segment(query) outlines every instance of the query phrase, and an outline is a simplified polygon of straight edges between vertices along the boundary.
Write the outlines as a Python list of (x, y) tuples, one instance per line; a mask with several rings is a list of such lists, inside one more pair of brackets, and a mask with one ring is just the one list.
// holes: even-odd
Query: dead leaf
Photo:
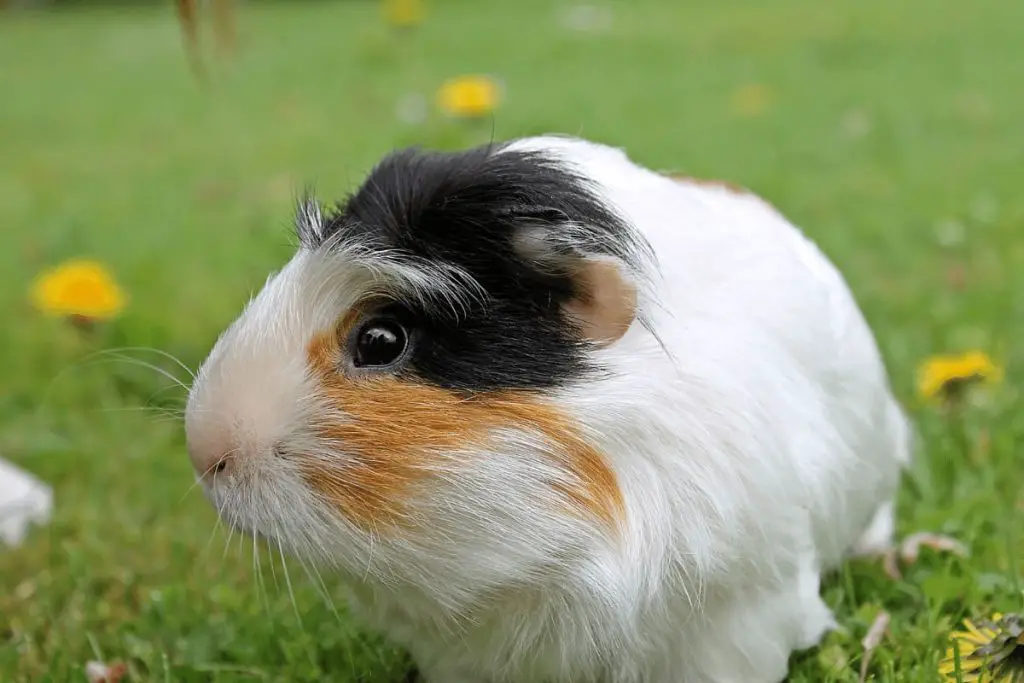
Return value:
[(866, 680), (868, 668), (873, 651), (879, 646), (888, 628), (890, 621), (890, 615), (884, 610), (879, 612), (861, 643), (864, 650), (864, 654), (862, 658), (859, 678), (859, 682), (862, 683)]
[(902, 573), (899, 567), (899, 555), (898, 548), (894, 546), (885, 551), (882, 555), (882, 566), (885, 573), (891, 580), (897, 581), (902, 579)]
[(969, 553), (967, 547), (950, 537), (928, 532), (919, 532), (906, 537), (902, 542), (889, 548), (882, 553), (882, 564), (884, 572), (891, 580), (899, 580), (903, 577), (898, 563), (913, 564), (918, 560), (921, 546), (928, 547), (938, 552), (949, 552), (965, 558)]
[(917, 561), (920, 553), (920, 547), (925, 546), (940, 552), (949, 552), (965, 558), (968, 553), (967, 548), (953, 538), (927, 532), (920, 532), (907, 537), (901, 544), (900, 553), (902, 560), (909, 565)]
[(86, 664), (85, 671), (89, 683), (119, 683), (127, 672), (127, 665), (122, 662), (116, 662), (110, 665), (105, 664), (97, 661), (91, 661)]

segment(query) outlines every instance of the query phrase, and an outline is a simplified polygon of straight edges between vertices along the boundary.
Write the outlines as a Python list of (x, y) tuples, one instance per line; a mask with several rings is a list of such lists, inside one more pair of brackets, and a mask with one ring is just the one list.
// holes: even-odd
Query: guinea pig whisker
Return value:
[(134, 347), (118, 347), (104, 350), (100, 353), (107, 352), (107, 353), (142, 352), (148, 352), (156, 354), (173, 362), (187, 373), (193, 381), (196, 379), (196, 374), (182, 361), (171, 353), (152, 347), (145, 347), (138, 346)]
[[(216, 473), (213, 480), (213, 489), (215, 492), (212, 497), (217, 513), (214, 527), (207, 545), (212, 542), (213, 538), (224, 523), (225, 511), (226, 502), (223, 495), (216, 493)], [(221, 570), (223, 567), (223, 563), (227, 553), (234, 527), (230, 523), (227, 527), (229, 532), (225, 542), (225, 548), (221, 560)], [(198, 476), (186, 493), (186, 495), (200, 483), (201, 479)]]
[(363, 581), (366, 582), (371, 575), (374, 550), (375, 547), (374, 542), (378, 536), (378, 532), (375, 520), (371, 520), (372, 526), (368, 535), (368, 549), (366, 566), (363, 577)]
[(255, 533), (252, 533), (251, 536), (241, 535), (245, 540), (251, 540), (252, 544), (251, 548), (252, 552), (251, 562), (252, 568), (252, 576), (256, 587), (257, 597), (264, 610), (268, 610), (265, 600), (265, 596), (263, 588), (256, 549), (256, 540)]
[(127, 362), (127, 363), (152, 370), (161, 376), (167, 379), (188, 392), (191, 388), (169, 371), (154, 364), (134, 357), (118, 354), (114, 352), (108, 352), (113, 358)]
[(304, 627), (295, 596), (286, 558), (281, 540), (281, 535), (275, 523), (276, 545), (281, 562), (287, 588), (292, 606), (301, 629)]
[[(182, 504), (189, 494), (193, 492), (200, 483), (202, 478), (196, 477), (192, 484), (188, 487), (178, 502), (178, 505)], [(214, 529), (215, 531), (221, 520), (221, 516), (218, 510), (217, 520)]]
[(274, 587), (278, 595), (280, 595), (280, 584), (278, 579), (274, 555), (272, 547), (268, 548), (269, 552), (267, 559), (270, 566), (270, 571), (272, 579), (273, 579)]
[[(209, 550), (214, 538), (215, 538), (223, 523), (223, 520), (219, 508), (215, 523), (212, 529), (207, 542), (204, 547), (203, 554), (205, 555), (209, 553)], [(194, 487), (190, 487), (190, 490)]]
[(183, 417), (179, 415), (173, 415), (166, 414), (162, 415), (154, 416), (151, 421), (154, 424), (164, 424), (179, 423), (183, 421)]
[(96, 410), (99, 412), (132, 412), (149, 411), (163, 413), (178, 416), (183, 416), (185, 412), (181, 409), (175, 409), (162, 406), (144, 405), (140, 406), (124, 406), (100, 408)]
[(321, 598), (334, 615), (339, 624), (343, 623), (340, 615), (333, 600), (330, 596), (325, 583), (319, 571), (314, 564), (310, 564), (300, 557), (299, 562), (306, 574), (308, 579), (314, 584), (314, 586)]
[[(241, 527), (238, 536), (238, 550), (237, 550), (240, 560), (244, 548), (244, 544), (247, 539), (247, 535)], [(233, 516), (236, 522), (238, 521), (238, 516), (236, 512)]]
[(257, 588), (263, 599), (264, 608), (269, 618), (271, 608), (267, 584), (264, 574), (260, 549), (258, 525), (255, 520), (262, 520), (266, 517), (259, 508), (256, 493), (252, 486), (247, 488), (251, 512), (249, 516), (250, 523), (254, 570)]
[(161, 367), (138, 358), (125, 354), (129, 351), (150, 351), (155, 352), (171, 360), (184, 369), (194, 381), (195, 376), (189, 368), (172, 355), (162, 351), (145, 347), (121, 347), (119, 348), (103, 349), (96, 351), (73, 363), (66, 370), (71, 369), (77, 365), (101, 363), (105, 360), (97, 360), (98, 357), (107, 357), (114, 362), (118, 360), (150, 369), (188, 391), (189, 387), (182, 382), (178, 377)]
[(100, 408), (95, 411), (107, 413), (112, 412), (147, 412), (156, 413), (158, 417), (169, 418), (173, 420), (179, 420), (183, 418), (184, 412), (180, 410), (176, 410), (159, 406), (127, 406)]
[[(216, 488), (216, 476), (220, 473), (219, 464), (223, 462), (223, 458), (217, 462), (211, 465), (201, 476), (197, 476), (178, 502), (179, 506), (183, 502), (188, 495), (201, 483), (203, 478), (212, 473), (213, 475), (213, 487)], [(220, 524), (223, 514), (223, 503), (217, 505), (217, 523)], [(240, 450), (237, 446), (224, 454), (224, 458), (231, 456)]]
[[(176, 389), (179, 387), (176, 385), (172, 385), (170, 386), (164, 387), (155, 391), (149, 395), (148, 400), (151, 401), (155, 399), (171, 389)], [(181, 410), (183, 414), (185, 407), (185, 402), (181, 400)]]
[(83, 369), (94, 366), (117, 362), (124, 362), (152, 369), (162, 376), (170, 379), (175, 387), (181, 387), (190, 390), (177, 377), (162, 368), (128, 356), (118, 355), (110, 350), (101, 350), (89, 354), (82, 358), (70, 363), (55, 374), (50, 381), (43, 393), (39, 403), (40, 410), (45, 406), (58, 383), (64, 376), (74, 370)]
[[(228, 552), (232, 542), (237, 526), (234, 522), (235, 515), (233, 511), (228, 511), (232, 519), (228, 519), (228, 535), (225, 541), (224, 551), (221, 560), (221, 568), (222, 570)], [(225, 501), (220, 501), (218, 505), (218, 516), (224, 515), (227, 504)]]
[(252, 560), (255, 580), (257, 588), (257, 593), (260, 598), (267, 617), (270, 618), (270, 603), (262, 572), (262, 565), (260, 556), (258, 550), (258, 541), (256, 533), (254, 529), (251, 534), (252, 546)]

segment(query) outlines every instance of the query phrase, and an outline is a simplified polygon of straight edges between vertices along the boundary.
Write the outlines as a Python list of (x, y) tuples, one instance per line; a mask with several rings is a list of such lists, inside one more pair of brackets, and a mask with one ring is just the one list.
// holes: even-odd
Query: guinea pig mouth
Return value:
[(275, 546), (288, 539), (281, 535), (288, 527), (295, 516), (301, 517), (305, 506), (294, 496), (286, 495), (287, 487), (282, 490), (274, 472), (245, 470), (234, 471), (231, 476), (211, 481), (203, 481), (202, 485), (207, 500), (222, 522), (231, 529), (244, 535), (264, 541)]
[(234, 531), (263, 541), (276, 543), (276, 537), (268, 531), (266, 524), (261, 523), (250, 515), (245, 514), (240, 510), (238, 505), (219, 500), (215, 497), (211, 497), (211, 502), (221, 520)]
[(238, 485), (232, 486), (231, 482), (219, 481), (210, 483), (203, 481), (203, 488), (207, 499), (216, 512), (219, 518), (230, 527), (239, 532), (261, 535), (262, 532), (249, 516), (242, 513), (241, 498), (243, 494), (236, 490)]

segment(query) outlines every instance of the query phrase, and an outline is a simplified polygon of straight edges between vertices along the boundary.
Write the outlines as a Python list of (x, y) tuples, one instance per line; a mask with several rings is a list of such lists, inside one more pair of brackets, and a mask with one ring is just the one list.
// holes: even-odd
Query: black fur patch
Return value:
[(458, 266), (473, 276), (488, 294), (488, 300), (475, 302), (466, 315), (420, 310), (409, 304), (417, 332), (408, 371), (430, 383), (459, 390), (482, 391), (506, 388), (548, 388), (590, 372), (584, 341), (562, 313), (562, 306), (575, 292), (570, 274), (540, 267), (515, 251), (512, 238), (525, 227), (541, 225), (552, 231), (569, 229), (586, 244), (581, 253), (611, 255), (633, 264), (638, 243), (629, 226), (599, 201), (584, 179), (571, 174), (560, 162), (541, 153), (486, 146), (459, 152), (428, 152), (408, 148), (385, 157), (357, 190), (332, 213), (325, 215), (319, 230), (300, 229), (300, 238), (308, 248), (320, 248), (326, 243), (348, 243)]

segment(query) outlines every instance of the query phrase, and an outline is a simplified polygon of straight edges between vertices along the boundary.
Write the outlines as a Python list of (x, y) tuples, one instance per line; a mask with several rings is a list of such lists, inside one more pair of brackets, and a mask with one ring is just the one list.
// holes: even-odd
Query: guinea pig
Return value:
[(225, 522), (341, 577), (355, 614), (411, 653), (427, 683), (775, 683), (786, 678), (790, 653), (816, 645), (836, 621), (820, 595), (820, 577), (850, 555), (890, 547), (894, 499), (901, 471), (912, 458), (912, 429), (894, 396), (874, 337), (837, 267), (774, 207), (751, 193), (662, 174), (638, 164), (617, 147), (549, 134), (452, 152), (406, 149), (387, 154), (345, 200), (330, 206), (308, 196), (298, 202), (296, 251), (217, 340), (191, 388), (184, 419), (189, 453), (207, 495)]

